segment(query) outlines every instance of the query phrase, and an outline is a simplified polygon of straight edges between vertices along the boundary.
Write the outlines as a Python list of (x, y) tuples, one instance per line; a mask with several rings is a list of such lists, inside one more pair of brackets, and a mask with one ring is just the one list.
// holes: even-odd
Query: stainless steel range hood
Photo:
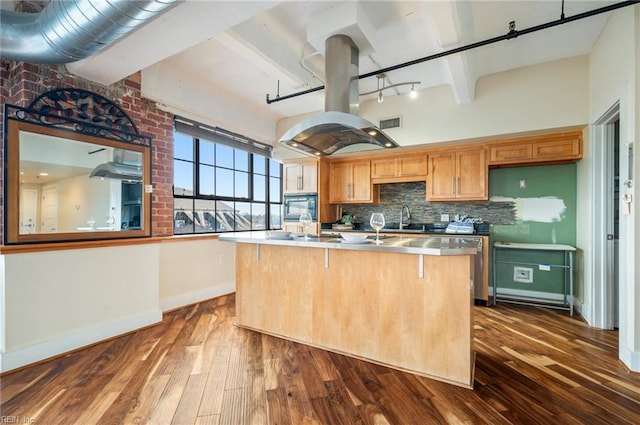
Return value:
[(142, 181), (142, 172), (141, 167), (113, 162), (108, 162), (99, 165), (91, 172), (90, 177), (93, 178), (104, 178), (133, 181)]
[(89, 178), (105, 178), (138, 182), (142, 181), (142, 154), (138, 152), (120, 149), (114, 149), (112, 161), (100, 164), (91, 171)]
[(310, 155), (319, 156), (330, 155), (340, 150), (348, 147), (352, 150), (363, 150), (375, 148), (389, 148), (398, 147), (397, 143), (378, 129), (374, 124), (358, 116), (359, 103), (358, 94), (358, 82), (359, 50), (349, 36), (337, 34), (328, 38), (325, 43), (326, 51), (325, 74), (326, 78), (325, 91), (325, 112), (302, 121), (285, 133), (280, 140), (281, 144), (293, 149)]

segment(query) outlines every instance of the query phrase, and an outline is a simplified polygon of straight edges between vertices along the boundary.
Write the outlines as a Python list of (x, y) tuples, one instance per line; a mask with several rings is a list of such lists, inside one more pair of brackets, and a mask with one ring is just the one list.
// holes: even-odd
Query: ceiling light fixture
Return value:
[(413, 99), (417, 98), (418, 94), (415, 88), (414, 84), (412, 84), (412, 86), (409, 92), (409, 96), (412, 100)]
[[(386, 77), (386, 74), (382, 73), (376, 76), (378, 80), (377, 82), (378, 98), (378, 103), (382, 103), (384, 100), (383, 93), (382, 91), (384, 90), (385, 86), (384, 78)], [(382, 89), (380, 86), (380, 82), (382, 79)]]
[(361, 96), (377, 93), (377, 99), (378, 103), (382, 103), (384, 100), (383, 90), (405, 85), (411, 85), (411, 89), (409, 93), (409, 97), (413, 99), (417, 97), (417, 92), (415, 89), (415, 85), (422, 83), (419, 81), (413, 81), (394, 84), (389, 85), (385, 85), (386, 73), (381, 73), (376, 75), (378, 81), (377, 85), (377, 89), (359, 94)]

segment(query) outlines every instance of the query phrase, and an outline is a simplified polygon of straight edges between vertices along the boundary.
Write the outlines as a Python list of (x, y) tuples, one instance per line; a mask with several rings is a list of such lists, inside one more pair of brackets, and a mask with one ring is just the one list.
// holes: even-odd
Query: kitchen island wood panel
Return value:
[(326, 249), (296, 246), (237, 243), (236, 254), (237, 261), (236, 282), (237, 325), (347, 355), (472, 389), (474, 367), (472, 315), (473, 297), (471, 284), (474, 255), (422, 255), (379, 251)]

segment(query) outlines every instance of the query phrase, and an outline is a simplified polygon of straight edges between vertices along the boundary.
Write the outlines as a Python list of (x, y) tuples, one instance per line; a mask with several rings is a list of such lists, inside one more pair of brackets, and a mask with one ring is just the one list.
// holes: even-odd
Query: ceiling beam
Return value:
[(86, 59), (68, 64), (67, 69), (74, 74), (102, 84), (109, 85), (150, 66), (170, 56), (195, 45), (235, 25), (251, 16), (258, 14), (280, 3), (280, 1), (238, 2), (216, 2), (186, 1), (179, 4), (159, 17), (103, 51)]
[[(462, 23), (457, 10), (457, 4), (453, 2), (429, 2), (428, 7), (432, 14), (433, 22), (433, 30), (438, 44), (443, 51), (451, 49), (460, 46), (462, 41)], [(477, 77), (472, 71), (467, 62), (467, 58), (466, 53), (458, 53), (453, 55), (442, 58), (443, 64), (447, 79), (452, 88), (456, 102), (462, 104), (473, 102), (475, 95), (475, 85)]]

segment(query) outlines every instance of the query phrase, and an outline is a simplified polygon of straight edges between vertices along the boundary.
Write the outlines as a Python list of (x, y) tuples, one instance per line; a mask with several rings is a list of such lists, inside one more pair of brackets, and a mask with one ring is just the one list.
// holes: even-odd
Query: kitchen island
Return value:
[(298, 237), (289, 240), (269, 239), (266, 232), (245, 232), (221, 235), (219, 240), (236, 242), (236, 319), (239, 326), (347, 355), (467, 388), (473, 388), (474, 363), (473, 342), (473, 264), (476, 251), (475, 242), (462, 238), (428, 238), (388, 237), (379, 246), (372, 242), (352, 244), (335, 237), (313, 237), (309, 240)]

